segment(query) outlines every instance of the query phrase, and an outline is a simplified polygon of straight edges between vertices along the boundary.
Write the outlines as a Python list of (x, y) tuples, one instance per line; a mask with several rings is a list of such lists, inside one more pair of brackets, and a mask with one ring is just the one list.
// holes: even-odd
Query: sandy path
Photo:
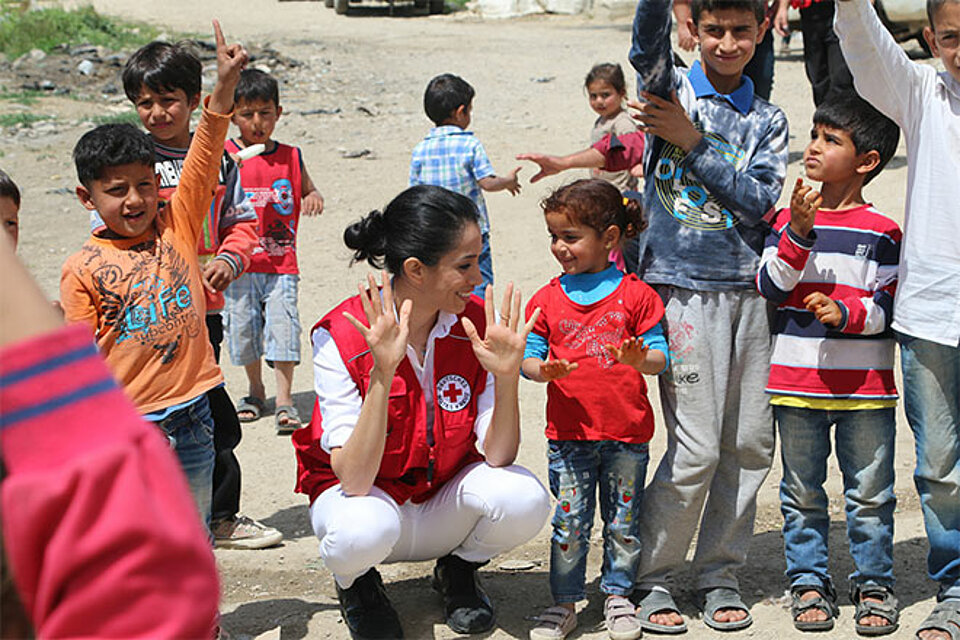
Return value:
[[(421, 109), (422, 90), (430, 76), (447, 71), (462, 75), (477, 88), (473, 127), (499, 171), (511, 169), (515, 153), (534, 150), (564, 152), (585, 147), (593, 117), (581, 88), (582, 78), (593, 63), (612, 60), (626, 65), (630, 18), (539, 17), (490, 23), (462, 15), (422, 18), (389, 18), (384, 15), (341, 17), (318, 2), (293, 2), (205, 0), (200, 11), (184, 0), (150, 3), (128, 0), (97, 0), (97, 10), (157, 22), (173, 29), (205, 33), (211, 17), (219, 16), (229, 37), (267, 44), (304, 63), (296, 80), (280, 88), (285, 111), (275, 137), (303, 148), (306, 162), (328, 202), (324, 216), (301, 222), (301, 317), (306, 328), (351, 291), (365, 268), (347, 269), (347, 253), (340, 240), (344, 226), (370, 209), (383, 205), (405, 186), (410, 149), (430, 126)], [(246, 426), (239, 453), (244, 471), (243, 511), (284, 531), (285, 546), (259, 552), (217, 551), (222, 572), (224, 625), (238, 639), (266, 633), (283, 638), (348, 638), (338, 612), (331, 578), (318, 559), (303, 497), (292, 493), (296, 463), (288, 439), (275, 437), (271, 418)], [(5, 148), (2, 164), (25, 188), (20, 252), (48, 292), (55, 294), (61, 261), (83, 242), (86, 218), (69, 191), (75, 183), (68, 152), (83, 128), (66, 126), (60, 133), (18, 140)], [(513, 279), (528, 295), (555, 273), (537, 200), (571, 175), (525, 186), (519, 198), (497, 193), (487, 198), (493, 225), (492, 245), (498, 283)], [(744, 593), (758, 623), (737, 635), (759, 638), (795, 638), (787, 613), (775, 601), (785, 589), (776, 487), (779, 471), (775, 468), (762, 489), (760, 515), (749, 564), (741, 574)], [(928, 611), (935, 591), (924, 570), (926, 544), (911, 480), (913, 438), (901, 417), (898, 460), (897, 567), (906, 629), (912, 629)], [(514, 574), (498, 570), (499, 558), (484, 570), (486, 584), (499, 607), (499, 627), (490, 638), (525, 637), (530, 623), (524, 619), (549, 604), (546, 570), (549, 532), (546, 528), (533, 542), (509, 555), (540, 563), (533, 571)], [(411, 638), (453, 638), (440, 619), (435, 595), (429, 587), (430, 564), (388, 566), (382, 571)], [(773, 99), (785, 109), (792, 127), (789, 185), (799, 172), (797, 161), (809, 129), (812, 104), (795, 40), (793, 55), (779, 58)], [(542, 435), (543, 387), (524, 381), (521, 388), (525, 440), (520, 461), (545, 478), (544, 439)], [(867, 194), (879, 208), (901, 219), (906, 170), (902, 152)], [(843, 592), (850, 569), (843, 536), (842, 505), (834, 499), (834, 574)], [(602, 638), (599, 595), (582, 615), (578, 638)], [(302, 415), (308, 415), (312, 402), (311, 370), (300, 366), (294, 386)], [(246, 392), (242, 370), (225, 363), (230, 392), (236, 399)], [(835, 637), (853, 637), (852, 607), (845, 605)], [(692, 620), (689, 639), (712, 635), (699, 620)], [(680, 588), (679, 596), (684, 613), (695, 613), (689, 593)], [(336, 115), (301, 115), (302, 110), (340, 108)], [(592, 551), (588, 581), (597, 577), (599, 552)], [(651, 449), (655, 461), (664, 448), (660, 429)], [(340, 151), (372, 151), (361, 159), (344, 159)], [(835, 472), (830, 478), (832, 497), (841, 495)], [(65, 104), (66, 113), (81, 106)]]

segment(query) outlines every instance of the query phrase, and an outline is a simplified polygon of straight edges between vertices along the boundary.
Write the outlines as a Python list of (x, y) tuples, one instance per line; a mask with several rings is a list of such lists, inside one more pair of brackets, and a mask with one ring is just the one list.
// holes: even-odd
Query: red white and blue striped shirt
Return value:
[[(826, 400), (896, 400), (897, 394), (894, 379), (894, 341), (890, 327), (897, 279), (898, 259), (902, 233), (897, 223), (867, 204), (851, 209), (817, 212), (814, 229), (808, 238), (802, 238), (789, 227), (790, 211), (784, 208), (777, 213), (763, 253), (757, 278), (757, 288), (764, 297), (779, 305), (773, 325), (774, 340), (767, 394)], [(834, 328), (825, 326), (805, 307), (804, 298), (814, 292), (822, 292), (838, 303), (843, 317), (840, 325)]]

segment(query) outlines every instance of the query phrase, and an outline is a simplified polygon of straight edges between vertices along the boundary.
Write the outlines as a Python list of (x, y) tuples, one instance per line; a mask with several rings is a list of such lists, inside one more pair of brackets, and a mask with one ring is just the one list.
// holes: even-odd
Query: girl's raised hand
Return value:
[(649, 351), (649, 347), (645, 345), (642, 337), (626, 337), (619, 346), (612, 344), (605, 345), (604, 348), (619, 362), (627, 365), (639, 370), (646, 360)]
[(382, 290), (378, 290), (374, 274), (368, 274), (367, 288), (363, 283), (358, 283), (359, 297), (367, 322), (366, 326), (348, 312), (343, 312), (344, 317), (362, 334), (370, 349), (374, 359), (374, 367), (392, 376), (406, 354), (409, 331), (409, 319), (413, 301), (407, 299), (403, 303), (396, 318), (394, 311), (394, 299), (388, 273), (382, 270)]
[(524, 324), (519, 323), (522, 316), (521, 295), (519, 291), (514, 292), (513, 284), (509, 283), (504, 294), (501, 315), (499, 323), (495, 321), (495, 306), (493, 302), (493, 286), (486, 286), (484, 307), (486, 322), (485, 335), (481, 338), (474, 324), (466, 317), (462, 318), (463, 327), (472, 344), (475, 355), (486, 371), (496, 376), (519, 376), (527, 336), (531, 330), (539, 314), (539, 309), (535, 310), (530, 319)]
[(563, 378), (567, 376), (579, 367), (579, 363), (571, 363), (565, 359), (559, 360), (548, 360), (541, 363), (540, 368), (540, 374), (546, 382)]

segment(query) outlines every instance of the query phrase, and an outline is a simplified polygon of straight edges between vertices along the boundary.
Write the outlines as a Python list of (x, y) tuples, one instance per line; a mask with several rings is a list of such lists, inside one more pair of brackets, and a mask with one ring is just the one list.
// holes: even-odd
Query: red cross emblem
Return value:
[(453, 412), (459, 411), (466, 407), (471, 398), (471, 388), (464, 377), (454, 374), (450, 374), (442, 377), (437, 383), (436, 388), (436, 394), (437, 402), (444, 411)]

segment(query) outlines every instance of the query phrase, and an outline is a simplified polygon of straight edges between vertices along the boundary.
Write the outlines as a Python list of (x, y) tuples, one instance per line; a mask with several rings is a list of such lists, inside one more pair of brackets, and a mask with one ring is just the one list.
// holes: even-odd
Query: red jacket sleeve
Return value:
[(254, 249), (259, 244), (259, 219), (239, 222), (230, 226), (220, 239), (220, 243), (217, 251), (218, 255), (227, 253), (234, 257), (240, 264), (239, 274), (245, 272), (250, 263), (250, 258)]
[(15, 584), (38, 637), (49, 638), (194, 638), (211, 637), (216, 624), (219, 592), (215, 561), (179, 464), (161, 434), (142, 420), (112, 379), (84, 327), (72, 326), (0, 350), (0, 442), (7, 473), (1, 487), (3, 536)]

